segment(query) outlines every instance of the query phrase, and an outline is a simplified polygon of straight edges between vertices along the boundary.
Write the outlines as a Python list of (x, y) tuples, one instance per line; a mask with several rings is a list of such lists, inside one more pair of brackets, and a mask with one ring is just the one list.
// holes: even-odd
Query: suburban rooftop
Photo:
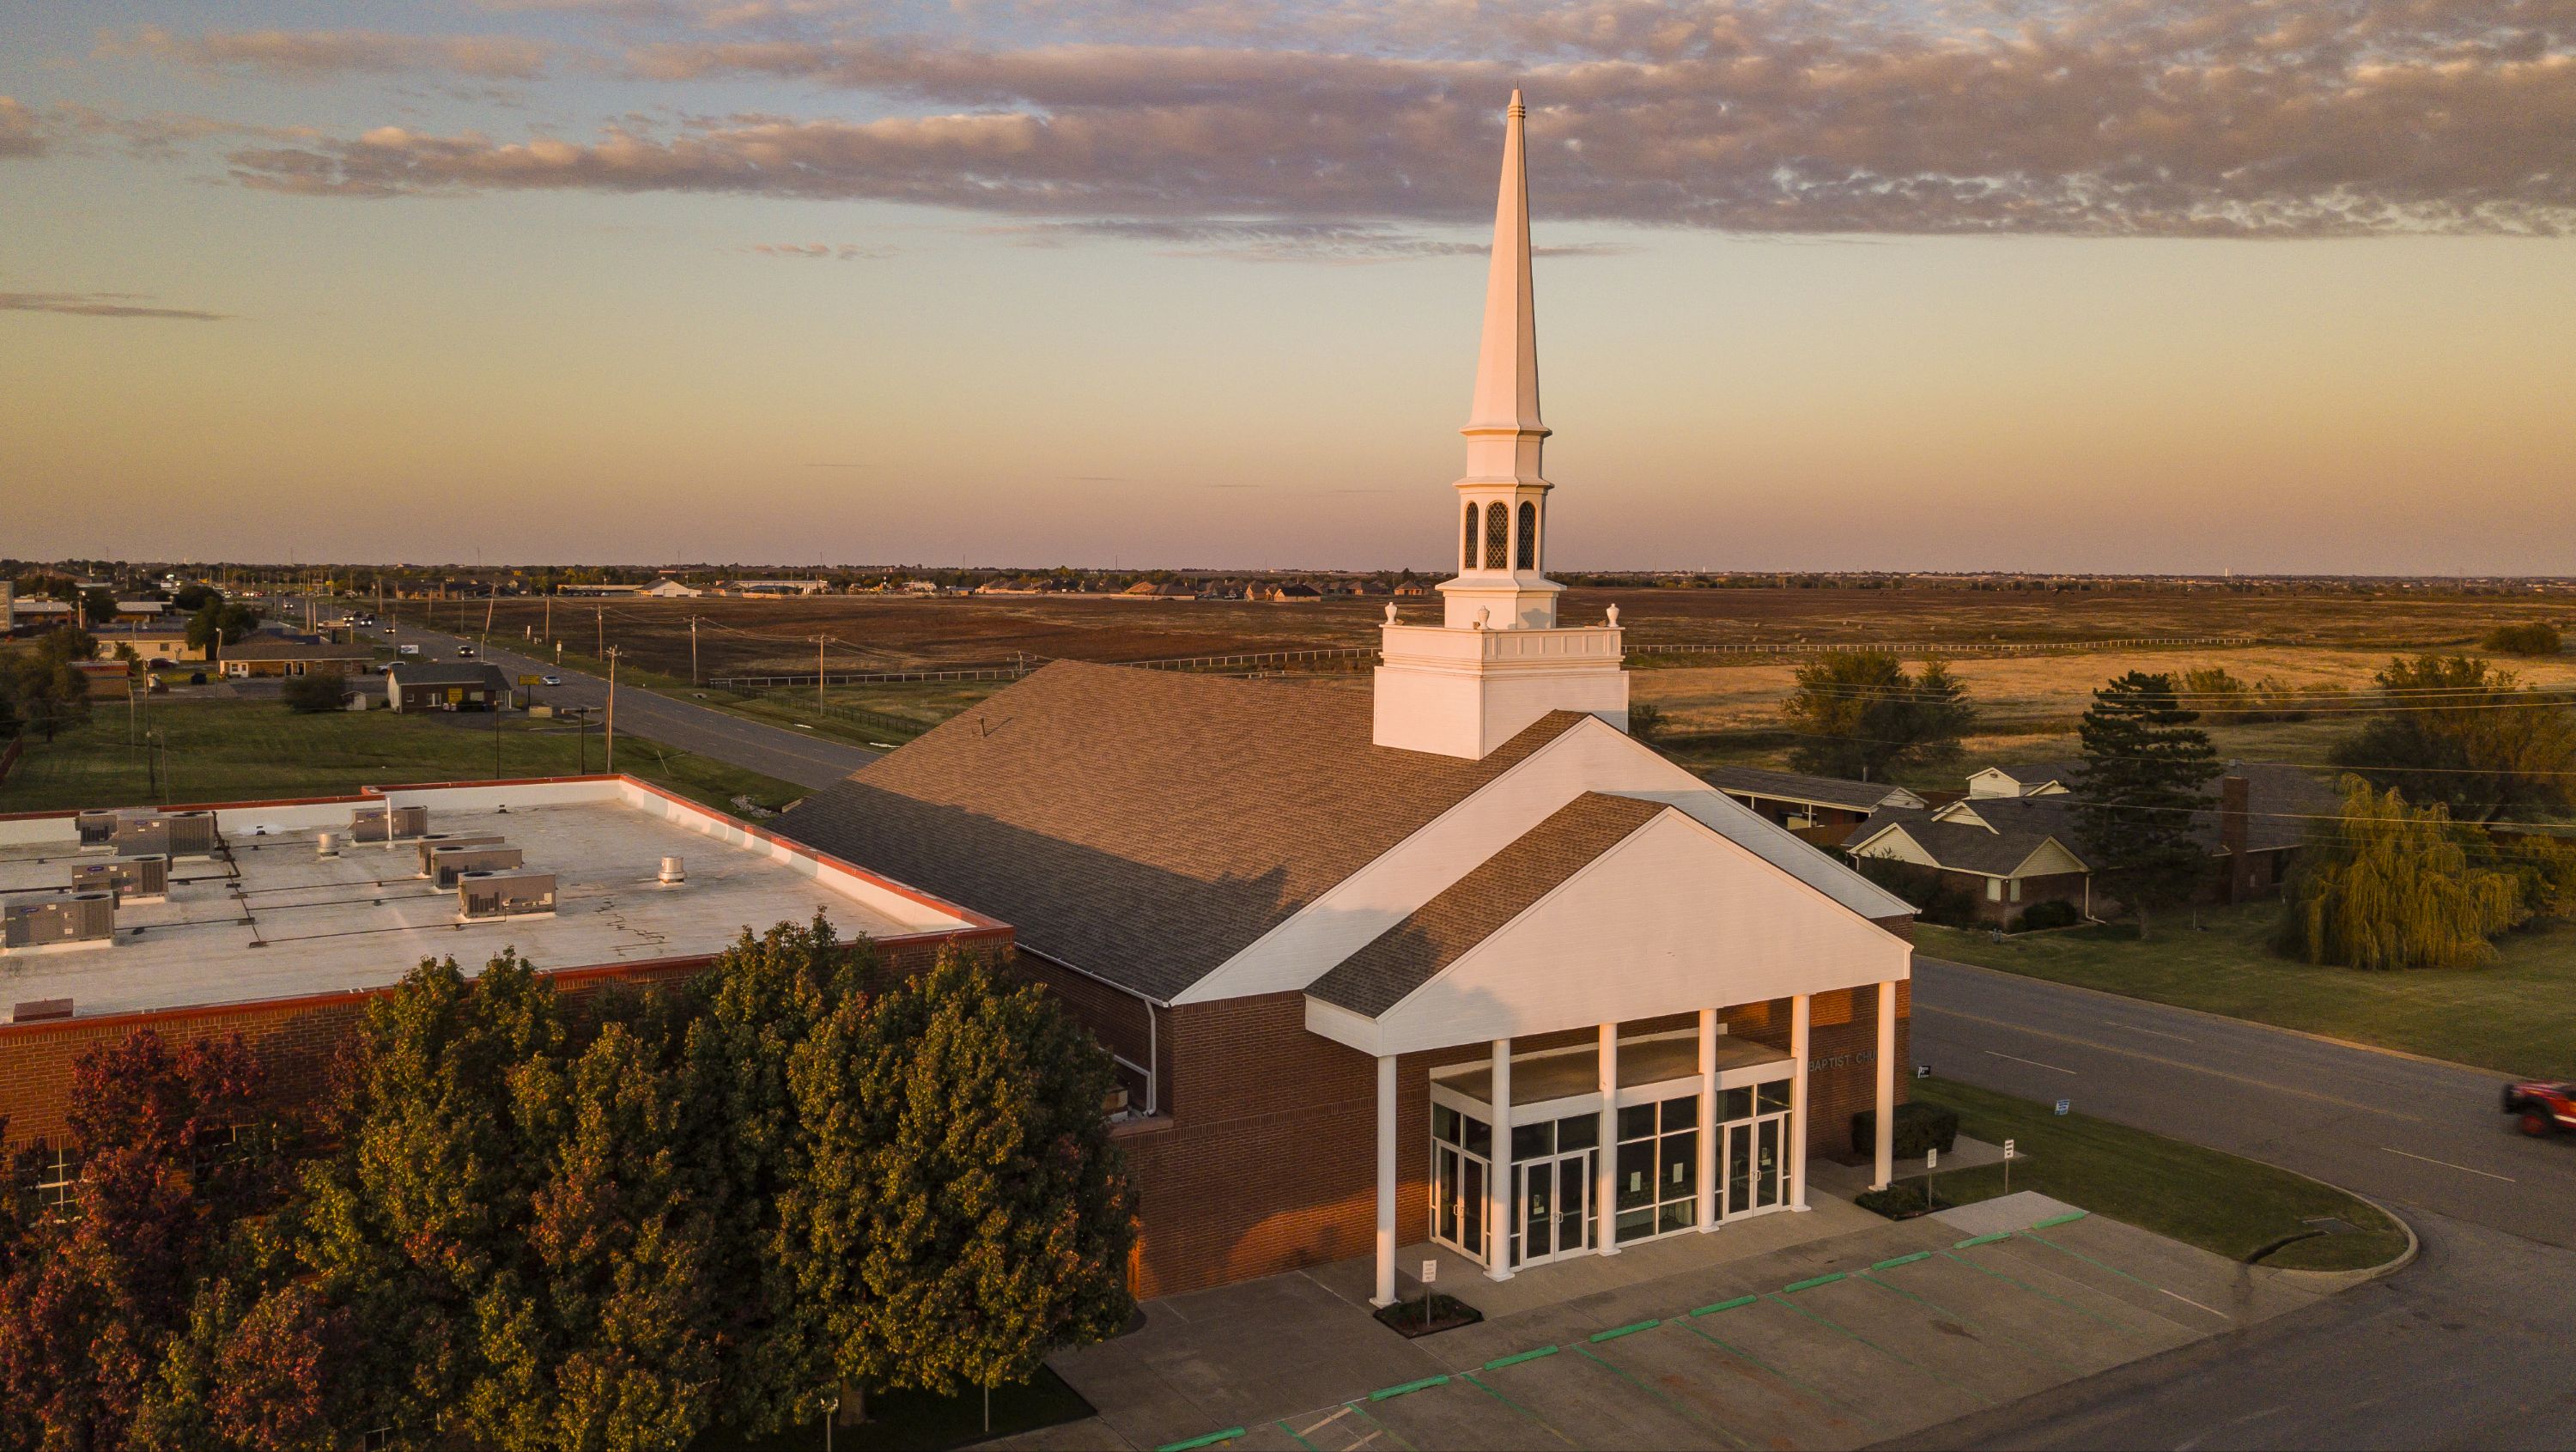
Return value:
[[(224, 805), (214, 810), (221, 838), (215, 854), (170, 860), (167, 901), (120, 901), (110, 941), (14, 950), (0, 956), (0, 1007), (70, 998), (76, 1017), (267, 999), (386, 986), (425, 957), (451, 955), (470, 971), (509, 948), (548, 971), (717, 953), (743, 931), (823, 914), (842, 935), (888, 939), (998, 924), (626, 777), (588, 777), (384, 790), (364, 797)], [(524, 871), (555, 874), (553, 912), (463, 921), (458, 890), (419, 876), (419, 839), (353, 841), (353, 816), (387, 802), (427, 808), (426, 832), (441, 837), (498, 837), (524, 855)], [(82, 848), (75, 812), (0, 818), (0, 906), (67, 899), (75, 867), (118, 860), (107, 850)], [(659, 881), (664, 857), (679, 858), (685, 881)], [(336, 856), (321, 855), (319, 837), (336, 833)]]

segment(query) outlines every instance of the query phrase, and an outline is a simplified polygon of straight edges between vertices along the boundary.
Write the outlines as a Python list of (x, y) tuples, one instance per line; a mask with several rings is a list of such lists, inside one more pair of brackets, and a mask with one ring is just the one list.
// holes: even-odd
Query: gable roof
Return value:
[(1934, 809), (1884, 808), (1854, 828), (1845, 841), (1846, 850), (1855, 850), (1892, 828), (1898, 828), (1942, 868), (1994, 876), (2011, 876), (2052, 838), (2081, 862), (2083, 855), (2077, 846), (2072, 811), (2057, 798), (1998, 797), (1974, 799)]
[(1702, 769), (1700, 775), (1718, 789), (1785, 800), (1867, 811), (1892, 801), (1899, 805), (1922, 806), (1924, 801), (1911, 791), (1886, 783), (1875, 783), (1742, 766), (1719, 766)]
[(1383, 1013), (1549, 893), (1669, 807), (1661, 802), (1589, 792), (1578, 796), (1319, 978), (1307, 991), (1315, 997), (1373, 1018)]
[(1332, 887), (1586, 717), (1566, 710), (1546, 716), (1479, 761), (1375, 746), (1369, 693), (1058, 661), (784, 813), (777, 831), (1009, 922), (1030, 951), (1166, 1002)]
[(498, 689), (506, 688), (507, 678), (499, 667), (482, 663), (464, 662), (410, 661), (395, 663), (386, 673), (399, 686), (482, 686)]

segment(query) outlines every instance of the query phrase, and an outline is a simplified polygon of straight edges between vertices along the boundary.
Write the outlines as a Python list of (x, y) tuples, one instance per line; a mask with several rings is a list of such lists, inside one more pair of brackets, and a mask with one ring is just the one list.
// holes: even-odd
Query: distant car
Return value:
[(2523, 1134), (2534, 1137), (2544, 1137), (2562, 1130), (2576, 1130), (2576, 1082), (2525, 1081), (2506, 1085), (2502, 1097), (2503, 1112), (2517, 1117), (2516, 1126)]
[(389, 636), (398, 633), (398, 625), (389, 623), (384, 628), (384, 633)]
[(459, 645), (456, 649), (456, 656), (472, 658), (476, 654), (475, 647), (468, 645)]
[(541, 684), (545, 686), (560, 686), (564, 683), (559, 675), (551, 674), (545, 674), (540, 677)]

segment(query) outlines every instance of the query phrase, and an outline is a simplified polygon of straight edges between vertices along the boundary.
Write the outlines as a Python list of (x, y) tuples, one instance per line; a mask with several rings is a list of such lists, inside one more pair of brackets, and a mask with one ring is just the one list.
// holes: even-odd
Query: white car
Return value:
[(558, 675), (550, 674), (540, 676), (541, 684), (548, 686), (562, 686), (562, 678)]

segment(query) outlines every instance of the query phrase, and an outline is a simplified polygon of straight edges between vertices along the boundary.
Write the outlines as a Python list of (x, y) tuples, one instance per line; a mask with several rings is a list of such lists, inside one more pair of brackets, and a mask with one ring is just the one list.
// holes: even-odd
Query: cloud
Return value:
[(0, 96), (0, 158), (41, 156), (48, 148), (49, 139), (31, 110), (10, 96)]
[(73, 293), (42, 293), (0, 292), (0, 311), (42, 312), (89, 317), (167, 319), (211, 322), (227, 320), (231, 315), (199, 310), (145, 305), (134, 300), (150, 295), (107, 292)]
[(320, 81), (355, 74), (445, 73), (506, 80), (533, 80), (543, 76), (553, 47), (542, 41), (512, 36), (414, 36), (365, 31), (214, 31), (184, 37), (159, 26), (145, 25), (128, 34), (101, 32), (96, 50), (103, 55), (142, 56), (205, 71), (246, 71), (281, 80)]
[(1581, 0), (1553, 6), (1496, 1), (1468, 22), (1441, 5), (1264, 12), (1254, 40), (1212, 41), (1232, 13), (1208, 3), (1116, 12), (1002, 7), (1032, 32), (1069, 23), (1175, 32), (1170, 42), (865, 35), (861, 16), (803, 34), (783, 7), (758, 7), (740, 35), (638, 44), (626, 53), (632, 78), (662, 84), (784, 82), (850, 92), (870, 119), (752, 115), (616, 123), (587, 140), (383, 129), (325, 141), (235, 152), (232, 172), (245, 185), (320, 195), (374, 196), (539, 189), (719, 193), (887, 201), (1069, 221), (1084, 229), (1178, 227), (1143, 240), (1235, 257), (1373, 260), (1459, 246), (1406, 229), (1489, 218), (1498, 102), (1513, 84), (1529, 88), (1532, 186), (1543, 217), (1786, 234), (2349, 235), (2414, 231), (2576, 234), (2576, 50), (2565, 0), (2111, 0), (2085, 5), (1814, 6), (1803, 0)]
[(776, 258), (806, 260), (880, 260), (895, 255), (896, 249), (884, 246), (853, 243), (829, 244), (762, 243), (750, 245), (747, 250), (755, 254)]

